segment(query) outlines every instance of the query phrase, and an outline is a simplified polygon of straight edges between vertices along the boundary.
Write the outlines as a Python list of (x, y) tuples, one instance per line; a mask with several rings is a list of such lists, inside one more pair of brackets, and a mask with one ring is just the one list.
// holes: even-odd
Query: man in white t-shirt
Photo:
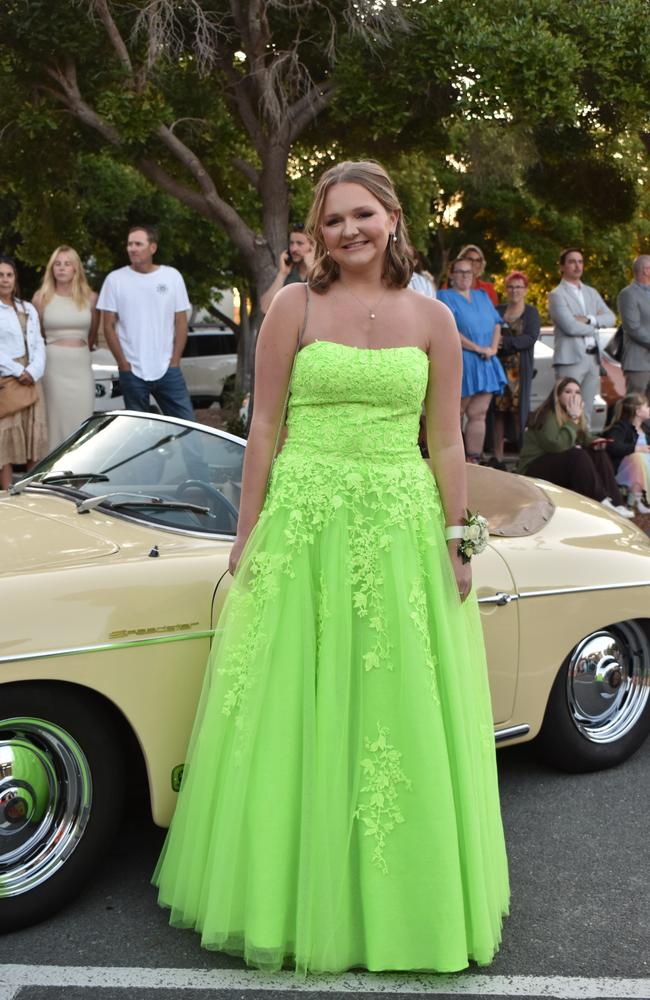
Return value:
[(190, 398), (180, 367), (180, 361), (188, 336), (187, 310), (191, 308), (183, 278), (175, 268), (153, 263), (158, 237), (155, 228), (148, 226), (136, 226), (129, 229), (127, 247), (130, 264), (110, 273), (104, 281), (96, 307), (103, 312), (106, 341), (117, 362), (126, 409), (148, 411), (150, 394), (154, 397), (163, 414), (193, 420), (194, 416)]

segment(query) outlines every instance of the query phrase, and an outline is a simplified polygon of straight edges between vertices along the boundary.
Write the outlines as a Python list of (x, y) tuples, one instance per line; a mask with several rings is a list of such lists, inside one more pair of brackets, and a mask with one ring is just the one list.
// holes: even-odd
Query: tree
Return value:
[[(42, 135), (62, 127), (73, 141), (89, 142), (89, 137), (195, 213), (226, 233), (258, 292), (270, 284), (286, 240), (289, 211), (288, 160), (294, 143), (331, 99), (335, 87), (331, 72), (341, 29), (372, 45), (380, 44), (390, 29), (400, 27), (404, 2), (378, 3), (373, 0), (341, 0), (325, 3), (320, 0), (141, 0), (128, 6), (109, 0), (8, 0), (0, 19), (0, 31), (11, 52), (8, 70), (31, 95), (16, 122)], [(250, 337), (244, 367), (250, 369)]]
[[(0, 17), (5, 52), (0, 61), (4, 102), (0, 110), (1, 170), (12, 164), (12, 178), (27, 170), (18, 199), (34, 207), (45, 170), (56, 192), (56, 167), (74, 165), (74, 156), (102, 157), (139, 176), (228, 239), (227, 273), (240, 275), (253, 298), (270, 283), (285, 243), (289, 212), (304, 214), (312, 180), (334, 159), (367, 155), (383, 159), (394, 171), (416, 242), (443, 271), (446, 260), (470, 235), (486, 246), (494, 266), (502, 266), (509, 245), (551, 257), (568, 231), (609, 233), (612, 225), (630, 227), (639, 212), (639, 177), (650, 142), (650, 52), (642, 39), (647, 0), (604, 0), (596, 5), (553, 0), (322, 0), (132, 0), (5, 0)], [(249, 375), (256, 312), (242, 340), (242, 374)], [(621, 159), (621, 143), (637, 152), (631, 160)], [(102, 165), (94, 174), (94, 191), (106, 168)]]

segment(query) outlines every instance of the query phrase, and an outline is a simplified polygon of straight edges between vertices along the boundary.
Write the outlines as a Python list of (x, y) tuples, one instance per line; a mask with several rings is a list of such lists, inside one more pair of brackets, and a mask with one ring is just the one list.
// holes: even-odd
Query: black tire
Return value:
[(536, 741), (537, 748), (544, 760), (556, 768), (573, 773), (591, 772), (617, 766), (629, 758), (643, 743), (650, 732), (650, 644), (647, 631), (636, 621), (618, 623), (593, 633), (578, 643), (564, 662), (553, 684), (541, 731)]
[(0, 753), (13, 761), (11, 768), (0, 773), (0, 837), (0, 933), (14, 930), (46, 919), (77, 895), (91, 879), (103, 854), (113, 841), (121, 819), (124, 797), (124, 759), (116, 725), (108, 709), (94, 697), (62, 684), (25, 683), (5, 686), (1, 688), (0, 727)]

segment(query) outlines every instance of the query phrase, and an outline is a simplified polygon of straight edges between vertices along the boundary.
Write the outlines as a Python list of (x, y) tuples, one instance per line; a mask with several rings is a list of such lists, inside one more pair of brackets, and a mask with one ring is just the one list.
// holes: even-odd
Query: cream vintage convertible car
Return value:
[[(124, 412), (97, 414), (8, 493), (0, 494), (0, 612), (0, 929), (5, 931), (38, 920), (57, 909), (84, 884), (118, 827), (125, 792), (133, 782), (148, 795), (155, 823), (167, 825), (173, 812), (189, 731), (213, 631), (228, 585), (227, 562), (237, 517), (244, 442), (228, 434), (172, 418)], [(594, 502), (548, 484), (473, 466), (470, 470), (471, 505), (489, 516), (492, 544), (475, 562), (475, 583), (487, 642), (496, 741), (503, 745), (535, 738), (547, 759), (568, 771), (592, 770), (618, 764), (638, 748), (650, 729), (650, 544), (644, 533)]]

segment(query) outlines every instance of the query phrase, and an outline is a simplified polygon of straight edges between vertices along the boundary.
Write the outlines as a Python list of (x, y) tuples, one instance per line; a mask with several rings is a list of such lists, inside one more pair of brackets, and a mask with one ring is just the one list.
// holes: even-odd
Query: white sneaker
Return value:
[(646, 505), (643, 501), (641, 494), (631, 494), (629, 497), (630, 508), (642, 515), (646, 515), (650, 514), (650, 507)]
[(609, 510), (614, 512), (627, 519), (634, 519), (634, 512), (621, 505), (616, 506), (609, 496), (600, 501), (602, 506)]

